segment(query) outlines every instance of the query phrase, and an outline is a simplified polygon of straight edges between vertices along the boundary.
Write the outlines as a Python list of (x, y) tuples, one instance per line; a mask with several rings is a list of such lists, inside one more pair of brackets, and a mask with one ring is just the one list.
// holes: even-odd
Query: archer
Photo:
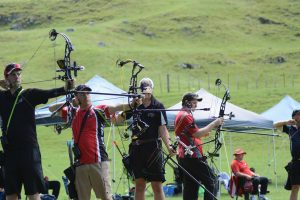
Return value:
[(163, 141), (170, 154), (174, 156), (175, 152), (171, 146), (169, 138), (169, 133), (166, 127), (167, 120), (165, 111), (158, 111), (155, 109), (164, 109), (163, 104), (158, 101), (153, 95), (153, 90), (154, 86), (153, 81), (149, 78), (143, 78), (140, 82), (140, 87), (141, 91), (145, 96), (142, 100), (142, 104), (137, 107), (137, 109), (147, 109), (143, 112), (139, 113), (139, 118), (137, 123), (132, 130), (132, 141), (129, 147), (129, 151), (130, 165), (133, 171), (135, 184), (135, 200), (144, 200), (145, 198), (146, 183), (150, 181), (154, 194), (154, 200), (164, 200), (164, 194), (162, 188), (162, 184), (165, 180), (163, 163), (162, 146), (162, 141)]
[(21, 192), (22, 185), (24, 185), (25, 193), (29, 198), (29, 200), (40, 200), (40, 193), (45, 193), (45, 183), (42, 169), (40, 152), (37, 137), (35, 119), (35, 108), (37, 105), (47, 103), (48, 99), (63, 95), (74, 86), (74, 80), (65, 79), (65, 87), (43, 90), (34, 88), (28, 89), (23, 89), (21, 85), (22, 81), (21, 76), (22, 69), (20, 64), (14, 63), (6, 65), (4, 72), (5, 80), (0, 80), (0, 86), (6, 90), (0, 92), (0, 115), (2, 119), (2, 135), (1, 139), (2, 147), (4, 151), (6, 160), (4, 164), (5, 178), (4, 177), (6, 198), (8, 200), (17, 200), (18, 196)]
[[(92, 90), (88, 85), (78, 85), (75, 89), (75, 97), (73, 101), (73, 106), (71, 111), (69, 111), (66, 105), (56, 113), (66, 120), (68, 112), (72, 112), (74, 116), (71, 121), (72, 131), (74, 142), (74, 146), (73, 150), (77, 164), (76, 163), (75, 183), (78, 199), (87, 200), (91, 199), (91, 190), (93, 189), (97, 198), (105, 200), (112, 200), (112, 192), (110, 182), (110, 173), (109, 169), (110, 163), (104, 141), (104, 127), (109, 126), (108, 119), (115, 121), (119, 119), (114, 119), (116, 111), (129, 110), (138, 100), (132, 102), (132, 105), (125, 104), (109, 105), (101, 105), (93, 106), (90, 93)], [(55, 111), (64, 103), (59, 103), (48, 107), (51, 112)]]
[[(179, 164), (187, 171), (197, 180), (205, 186), (205, 190), (204, 199), (209, 200), (215, 199), (216, 193), (216, 186), (217, 178), (212, 170), (208, 164), (202, 150), (202, 143), (201, 138), (209, 134), (212, 129), (217, 127), (223, 124), (223, 117), (218, 118), (206, 126), (202, 128), (198, 128), (194, 120), (192, 113), (197, 107), (198, 102), (202, 101), (202, 98), (199, 98), (197, 94), (192, 93), (188, 93), (183, 96), (182, 101), (182, 107), (181, 111), (177, 115), (175, 121), (175, 134), (179, 137), (180, 141), (178, 144), (178, 156)], [(184, 187), (183, 192), (183, 200), (197, 200), (198, 196), (199, 184), (190, 178), (187, 174), (183, 174), (183, 183)]]

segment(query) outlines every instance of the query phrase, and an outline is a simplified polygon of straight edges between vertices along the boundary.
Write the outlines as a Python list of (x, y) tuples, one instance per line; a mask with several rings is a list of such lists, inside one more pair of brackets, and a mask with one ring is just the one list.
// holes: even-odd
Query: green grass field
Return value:
[[(103, 1), (91, 0), (1, 0), (0, 11), (0, 45), (1, 49), (0, 62), (2, 66), (10, 62), (24, 63), (23, 81), (28, 82), (51, 79), (55, 76), (56, 60), (64, 57), (64, 40), (58, 37), (54, 43), (48, 39), (48, 32), (53, 28), (68, 35), (76, 49), (71, 55), (72, 60), (87, 68), (78, 74), (77, 83), (83, 83), (97, 74), (123, 89), (127, 91), (129, 82), (130, 67), (118, 68), (114, 65), (117, 59), (135, 59), (145, 66), (145, 70), (140, 74), (140, 78), (144, 76), (152, 78), (155, 83), (155, 95), (168, 107), (178, 102), (183, 94), (188, 91), (197, 91), (202, 87), (221, 98), (224, 92), (214, 86), (215, 78), (221, 78), (231, 89), (231, 103), (258, 113), (264, 112), (287, 94), (298, 100), (300, 99), (299, 86), (300, 25), (299, 16), (300, 2), (293, 0), (257, 0), (191, 0), (187, 1), (171, 0), (166, 1), (128, 0)], [(275, 138), (276, 162), (273, 153), (272, 137), (231, 133), (224, 133), (225, 144), (222, 148), (220, 159), (215, 161), (220, 170), (229, 173), (228, 164), (232, 158), (232, 151), (237, 147), (243, 147), (247, 152), (246, 159), (250, 165), (254, 166), (259, 174), (268, 176), (272, 180), (269, 197), (273, 200), (288, 199), (289, 192), (283, 189), (286, 173), (283, 168), (290, 158), (288, 137), (284, 136)], [(62, 172), (69, 164), (66, 143), (72, 136), (69, 130), (59, 135), (54, 134), (52, 127), (37, 127), (38, 135), (42, 153), (44, 172), (51, 179), (61, 180)], [(125, 194), (127, 188), (125, 180), (121, 179), (122, 169), (118, 152), (113, 156), (112, 135), (108, 136), (109, 130), (106, 130), (106, 137), (109, 138), (108, 147), (111, 157), (116, 163), (112, 174), (115, 179), (114, 192)], [(43, 82), (24, 84), (24, 87), (52, 88), (63, 85), (60, 81)], [(166, 168), (167, 183), (173, 182), (173, 173), (171, 167)], [(179, 66), (183, 63), (193, 64), (194, 69), (184, 69)], [(220, 199), (231, 199), (223, 189)], [(167, 73), (170, 78), (170, 92), (167, 91)], [(68, 199), (62, 187), (60, 199)], [(116, 129), (115, 138), (120, 144), (120, 136)], [(150, 189), (146, 199), (153, 199)], [(118, 182), (122, 183), (116, 192)], [(169, 199), (181, 199), (181, 197), (173, 197)], [(212, 146), (205, 146), (207, 151)], [(128, 140), (124, 146), (128, 147)]]
[[(229, 166), (234, 149), (238, 147), (243, 147), (247, 152), (245, 158), (248, 162), (250, 166), (255, 167), (256, 171), (261, 175), (267, 176), (272, 182), (269, 187), (270, 194), (268, 196), (272, 199), (283, 199), (287, 197), (289, 193), (283, 189), (286, 177), (286, 173), (283, 167), (289, 160), (289, 145), (288, 138), (285, 136), (275, 138), (275, 144), (276, 158), (273, 154), (273, 148), (272, 137), (263, 136), (249, 135), (238, 133), (224, 133), (225, 143), (220, 152), (221, 158), (214, 161), (218, 169), (219, 170), (230, 174)], [(69, 162), (67, 151), (66, 141), (71, 138), (71, 132), (66, 131), (60, 135), (56, 135), (50, 128), (38, 127), (39, 139), (42, 153), (44, 170), (45, 175), (48, 175), (50, 179), (56, 179), (60, 180), (62, 175), (62, 171), (68, 166)], [(114, 148), (112, 142), (113, 135), (108, 128), (106, 131), (106, 136), (111, 138), (106, 138), (108, 152), (112, 161), (111, 165), (112, 177), (115, 181), (113, 184), (114, 192), (121, 194), (126, 194), (128, 190), (128, 183), (125, 175), (123, 171), (120, 154)], [(166, 173), (167, 181), (164, 183), (172, 183), (174, 178), (173, 169), (168, 165), (166, 165)], [(223, 186), (221, 190), (222, 193), (220, 199), (230, 199)], [(115, 129), (115, 138), (119, 145), (122, 147), (120, 136), (117, 129)], [(151, 193), (152, 195), (151, 189), (148, 190), (146, 199), (152, 199)], [(62, 189), (61, 195), (61, 199), (67, 199), (64, 193), (64, 189)], [(213, 146), (210, 145), (203, 147), (207, 150), (212, 150)], [(125, 140), (124, 144), (126, 150), (127, 149), (129, 142)], [(182, 197), (168, 197), (171, 199), (179, 199)], [(122, 128), (120, 128), (121, 134), (122, 132)], [(131, 182), (131, 187), (133, 186)]]

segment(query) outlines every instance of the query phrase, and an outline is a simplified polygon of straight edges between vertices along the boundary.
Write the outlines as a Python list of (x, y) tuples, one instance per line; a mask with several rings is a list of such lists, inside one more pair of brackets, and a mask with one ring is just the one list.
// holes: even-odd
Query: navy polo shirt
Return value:
[[(159, 138), (158, 131), (159, 127), (162, 125), (167, 125), (167, 119), (166, 112), (164, 111), (156, 111), (151, 109), (165, 109), (164, 105), (157, 100), (153, 97), (152, 97), (150, 105), (146, 107), (142, 104), (138, 106), (137, 110), (142, 109), (146, 109), (146, 111), (140, 111), (140, 117), (141, 121), (145, 123), (149, 126), (146, 130), (146, 131), (142, 133), (134, 129), (132, 135), (133, 133), (132, 137), (137, 136), (139, 137), (137, 138), (142, 140), (147, 139), (155, 139)], [(141, 126), (143, 126), (142, 123)]]
[(294, 127), (296, 126), (284, 125), (283, 128), (283, 132), (287, 133), (289, 135), (290, 141), (290, 148), (291, 154), (293, 159), (299, 159), (300, 157), (300, 128)]

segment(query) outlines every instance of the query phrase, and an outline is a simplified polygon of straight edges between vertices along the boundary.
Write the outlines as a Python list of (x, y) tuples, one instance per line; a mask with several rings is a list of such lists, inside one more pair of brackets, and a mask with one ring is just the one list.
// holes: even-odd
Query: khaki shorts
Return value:
[(96, 197), (105, 200), (112, 200), (112, 194), (110, 180), (109, 165), (110, 167), (109, 161), (105, 161), (103, 162), (91, 164), (85, 164), (77, 167), (76, 170), (76, 175), (75, 182), (76, 188), (78, 195), (79, 200), (87, 200), (91, 199), (91, 190), (93, 189), (95, 193)]

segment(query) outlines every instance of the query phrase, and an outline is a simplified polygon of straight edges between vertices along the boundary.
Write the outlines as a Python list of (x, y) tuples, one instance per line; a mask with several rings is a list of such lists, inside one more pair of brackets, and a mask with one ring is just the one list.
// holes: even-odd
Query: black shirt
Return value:
[(299, 159), (300, 157), (300, 128), (294, 127), (296, 126), (284, 125), (283, 128), (283, 132), (287, 133), (289, 135), (290, 141), (290, 148), (291, 154), (293, 159)]
[(12, 115), (8, 130), (6, 130), (9, 117), (13, 106), (18, 94), (21, 90), (21, 87), (13, 94), (9, 91), (0, 91), (0, 115), (2, 119), (2, 132), (5, 132), (7, 134), (8, 144), (8, 149), (19, 149), (36, 146), (38, 145), (37, 140), (36, 130), (35, 115), (35, 107), (40, 104), (44, 104), (47, 103), (48, 99), (56, 97), (65, 94), (64, 87), (60, 88), (52, 89), (48, 90), (34, 89), (29, 89), (23, 90), (19, 97)]
[[(153, 109), (165, 109), (163, 104), (161, 103), (153, 97), (152, 96), (150, 106), (146, 107), (142, 104), (138, 106), (137, 110), (142, 109), (147, 109), (147, 111), (137, 111), (140, 112), (140, 117), (141, 121), (148, 125), (148, 128), (145, 129), (145, 132), (140, 133), (142, 132), (135, 130), (137, 129), (133, 129), (133, 136), (132, 136), (134, 139), (134, 136), (138, 136), (138, 139), (155, 139), (159, 138), (158, 131), (159, 126), (168, 124), (167, 123), (167, 119), (166, 112), (164, 111), (160, 111), (150, 110)], [(143, 124), (140, 124), (141, 128), (143, 128)]]

